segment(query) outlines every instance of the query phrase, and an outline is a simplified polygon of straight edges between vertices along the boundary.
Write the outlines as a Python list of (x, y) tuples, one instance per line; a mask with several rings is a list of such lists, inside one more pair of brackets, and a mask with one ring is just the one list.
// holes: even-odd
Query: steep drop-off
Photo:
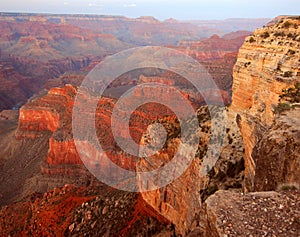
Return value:
[[(175, 224), (176, 233), (186, 236), (199, 225), (201, 207), (204, 200), (218, 190), (221, 189), (241, 188), (242, 184), (244, 167), (242, 138), (238, 128), (233, 120), (233, 114), (224, 110), (218, 106), (203, 106), (197, 110), (197, 115), (199, 122), (199, 129), (195, 128), (191, 120), (185, 121), (185, 129), (192, 131), (196, 131), (195, 135), (200, 137), (197, 151), (194, 158), (189, 166), (180, 177), (176, 178), (169, 184), (164, 187), (151, 191), (143, 192), (142, 196), (145, 201), (168, 220)], [(178, 167), (182, 167), (186, 159), (190, 155), (192, 148), (192, 144), (197, 140), (194, 136), (190, 136), (188, 141), (184, 141), (183, 148), (179, 151), (179, 146), (182, 142), (180, 136), (180, 126), (177, 120), (169, 118), (157, 121), (164, 125), (168, 133), (168, 137), (165, 145), (163, 149), (147, 159), (141, 159), (137, 165), (137, 170), (145, 172), (169, 165), (177, 152), (180, 158), (172, 171), (167, 175), (171, 176), (175, 174)], [(137, 180), (139, 184), (140, 190), (150, 189), (155, 186), (160, 177), (155, 177), (149, 178), (145, 183), (138, 174)], [(218, 144), (221, 144), (221, 154), (214, 165), (213, 156), (209, 151), (217, 151)], [(152, 136), (148, 133), (158, 134), (154, 127), (148, 131), (149, 132), (142, 137), (141, 144), (147, 144), (147, 138)], [(211, 115), (218, 121), (213, 125), (221, 128), (212, 133), (212, 126)], [(224, 137), (220, 137), (223, 122), (225, 122), (225, 130)], [(206, 174), (200, 174), (203, 168), (208, 169)], [(211, 171), (207, 166), (212, 167)]]
[[(297, 107), (294, 112), (286, 115), (278, 113), (278, 108), (280, 100), (280, 96), (284, 94), (283, 90), (294, 87), (300, 80), (299, 68), (300, 68), (299, 54), (300, 29), (299, 31), (300, 22), (299, 17), (279, 17), (265, 27), (257, 30), (256, 30), (253, 35), (248, 37), (240, 50), (237, 62), (234, 68), (233, 77), (233, 96), (232, 109), (238, 113), (237, 120), (242, 133), (245, 147), (245, 161), (246, 165), (245, 178), (245, 189), (249, 191), (260, 190), (273, 190), (279, 185), (285, 183), (295, 182), (299, 184), (299, 170), (296, 168), (299, 161), (299, 155), (296, 148), (299, 144), (299, 126), (292, 120), (299, 119), (299, 110)], [(289, 133), (289, 129), (293, 131), (294, 135)], [(295, 171), (294, 175), (288, 174)], [(288, 148), (292, 144), (292, 149)]]

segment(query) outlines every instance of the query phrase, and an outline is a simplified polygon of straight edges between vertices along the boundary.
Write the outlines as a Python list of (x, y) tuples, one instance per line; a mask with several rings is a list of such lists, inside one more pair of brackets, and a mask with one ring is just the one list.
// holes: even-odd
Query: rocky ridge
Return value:
[[(2, 16), (0, 22), (1, 22), (0, 51), (0, 82), (3, 85), (0, 90), (0, 110), (5, 109), (18, 108), (26, 102), (26, 100), (45, 87), (45, 83), (50, 79), (58, 78), (65, 73), (72, 71), (76, 73), (83, 68), (88, 68), (94, 61), (99, 62), (107, 55), (118, 52), (129, 47), (129, 44), (122, 42), (112, 35), (96, 33), (91, 30), (83, 29), (77, 26), (71, 25), (61, 25), (49, 22), (31, 21), (23, 21), (19, 22), (15, 20), (11, 21), (8, 17)], [(53, 86), (58, 86), (58, 83)]]
[[(233, 88), (232, 109), (239, 114), (237, 118), (243, 137), (245, 148), (245, 161), (246, 165), (245, 178), (245, 189), (251, 191), (256, 190), (255, 181), (263, 177), (256, 177), (256, 170), (263, 168), (258, 166), (257, 161), (260, 157), (254, 150), (260, 150), (261, 154), (263, 148), (267, 154), (270, 146), (261, 147), (259, 144), (263, 143), (262, 139), (268, 139), (267, 136), (275, 126), (274, 121), (280, 121), (276, 116), (276, 107), (280, 101), (280, 97), (285, 89), (293, 87), (300, 80), (299, 73), (299, 54), (299, 33), (300, 35), (299, 26), (300, 22), (298, 17), (287, 17), (276, 20), (265, 27), (255, 31), (253, 35), (248, 37), (239, 52), (238, 60), (234, 68), (233, 75), (234, 79)], [(289, 179), (287, 175), (281, 182), (294, 182), (294, 179)], [(288, 150), (285, 154), (279, 155), (280, 159), (286, 159), (288, 155)], [(274, 189), (274, 185), (268, 186), (268, 185), (263, 188), (268, 191)], [(289, 115), (278, 115), (286, 117), (282, 120), (288, 120)], [(291, 125), (297, 134), (298, 128), (290, 124)], [(288, 133), (284, 136), (284, 140), (288, 140)], [(270, 166), (264, 166), (264, 170), (270, 168)], [(293, 119), (298, 112), (289, 118)], [(299, 139), (295, 138), (297, 144)], [(278, 145), (276, 149), (281, 149)], [(298, 157), (296, 152), (294, 156)]]
[[(197, 151), (195, 157), (190, 165), (181, 176), (166, 186), (153, 191), (142, 192), (142, 198), (159, 213), (176, 225), (176, 233), (185, 236), (193, 230), (198, 225), (199, 219), (199, 215), (203, 201), (219, 189), (241, 188), (242, 184), (244, 167), (242, 138), (235, 123), (228, 119), (228, 122), (225, 126), (226, 130), (224, 138), (220, 138), (215, 134), (211, 134), (211, 116), (217, 117), (218, 122), (222, 121), (223, 117), (227, 112), (216, 106), (203, 106), (197, 112), (200, 130), (196, 133), (200, 138)], [(140, 160), (137, 165), (137, 170), (145, 172), (162, 167), (172, 160), (182, 141), (180, 139), (180, 127), (178, 121), (170, 118), (158, 121), (164, 125), (168, 133), (168, 137), (164, 148), (149, 158)], [(204, 157), (212, 163), (213, 158), (211, 158), (207, 148), (214, 150), (220, 142), (222, 145), (220, 157), (214, 165), (203, 161)], [(150, 189), (156, 182), (156, 176), (152, 179), (148, 179), (146, 184), (140, 180), (138, 175), (137, 179), (141, 190)], [(188, 144), (193, 143), (195, 137), (189, 137), (186, 148), (182, 150), (180, 154), (183, 160), (189, 153), (189, 148)], [(214, 167), (205, 175), (200, 176), (200, 170), (202, 170), (204, 165)], [(184, 126), (192, 130), (196, 130), (189, 119)], [(147, 140), (148, 134), (145, 134), (140, 142), (147, 145)], [(151, 129), (147, 132), (156, 134), (155, 127), (153, 131)], [(176, 166), (183, 165), (178, 163)]]

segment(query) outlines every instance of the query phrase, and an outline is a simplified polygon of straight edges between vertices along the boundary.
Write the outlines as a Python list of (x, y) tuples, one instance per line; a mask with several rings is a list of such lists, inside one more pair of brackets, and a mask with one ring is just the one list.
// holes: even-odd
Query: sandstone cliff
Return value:
[[(237, 120), (242, 133), (245, 147), (245, 161), (246, 165), (245, 178), (245, 189), (251, 191), (258, 190), (270, 190), (276, 188), (275, 186), (285, 182), (295, 182), (299, 183), (299, 179), (291, 178), (290, 172), (297, 172), (293, 175), (300, 177), (297, 169), (292, 168), (299, 160), (299, 155), (295, 149), (288, 150), (289, 145), (299, 144), (299, 138), (297, 138), (289, 144), (290, 137), (289, 133), (280, 132), (279, 130), (290, 129), (294, 129), (296, 134), (300, 131), (293, 120), (300, 116), (296, 112), (291, 116), (288, 115), (283, 118), (275, 118), (276, 114), (276, 107), (279, 102), (284, 89), (294, 87), (295, 83), (300, 81), (299, 67), (300, 69), (299, 54), (300, 29), (299, 29), (300, 21), (298, 17), (280, 17), (263, 28), (256, 30), (253, 35), (248, 37), (240, 50), (237, 62), (234, 68), (233, 77), (233, 94), (232, 109), (238, 113)], [(271, 140), (278, 142), (275, 137), (276, 133), (281, 134), (282, 141), (286, 150), (282, 150), (283, 147), (272, 144)], [(272, 172), (272, 180), (263, 181), (262, 179), (268, 179), (262, 173), (266, 174)], [(296, 157), (294, 162), (289, 160), (289, 156)], [(271, 160), (278, 160), (276, 165), (272, 165)], [(262, 162), (265, 157), (267, 154), (267, 160), (271, 162)], [(271, 153), (271, 147), (278, 150)], [(260, 182), (266, 182), (263, 186)]]

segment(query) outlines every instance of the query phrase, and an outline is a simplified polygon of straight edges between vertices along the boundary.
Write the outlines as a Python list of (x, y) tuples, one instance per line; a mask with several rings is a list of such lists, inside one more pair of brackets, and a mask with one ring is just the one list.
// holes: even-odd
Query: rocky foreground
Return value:
[[(299, 190), (292, 190), (282, 191), (277, 192), (273, 191), (267, 192), (256, 192), (244, 194), (244, 193), (228, 191), (219, 191), (206, 200), (204, 210), (203, 217), (207, 218), (204, 222), (204, 236), (281, 236), (299, 236), (300, 222), (300, 215), (299, 211), (300, 205)], [(201, 236), (202, 231), (198, 231), (199, 235)]]

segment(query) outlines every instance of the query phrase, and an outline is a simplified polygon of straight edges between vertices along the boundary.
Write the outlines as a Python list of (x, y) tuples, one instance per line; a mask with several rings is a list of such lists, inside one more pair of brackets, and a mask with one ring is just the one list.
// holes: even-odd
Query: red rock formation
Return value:
[(113, 189), (101, 183), (96, 186), (92, 187), (78, 187), (71, 185), (66, 185), (61, 188), (56, 188), (43, 194), (37, 193), (30, 195), (27, 201), (20, 202), (0, 208), (0, 230), (2, 235), (21, 236), (19, 235), (29, 236), (67, 236), (77, 234), (83, 235), (83, 233), (88, 234), (101, 233), (109, 231), (111, 235), (118, 236), (135, 236), (142, 233), (157, 233), (172, 234), (171, 229), (167, 220), (156, 212), (136, 193), (128, 193)]
[[(76, 71), (89, 66), (93, 60), (100, 61), (94, 57), (102, 58), (107, 55), (128, 48), (128, 45), (120, 41), (115, 37), (120, 37), (125, 40), (123, 36), (118, 34), (122, 27), (131, 28), (128, 41), (132, 41), (138, 44), (170, 45), (170, 41), (177, 42), (176, 38), (185, 36), (187, 29), (191, 31), (188, 35), (195, 40), (199, 38), (197, 31), (193, 25), (175, 22), (160, 22), (151, 18), (132, 19), (122, 18), (120, 23), (120, 18), (75, 16), (56, 16), (40, 15), (33, 17), (31, 15), (1, 14), (2, 25), (0, 38), (1, 42), (1, 58), (10, 62), (3, 64), (4, 68), (11, 68), (14, 74), (14, 79), (10, 76), (0, 76), (0, 81), (2, 85), (0, 108), (10, 108), (24, 103), (27, 99), (40, 90), (49, 79), (53, 79), (46, 87), (63, 86), (62, 81), (54, 79), (69, 71)], [(189, 42), (175, 48), (183, 51), (204, 63), (222, 90), (226, 90), (231, 86), (230, 76), (235, 57), (231, 52), (236, 52), (244, 33), (238, 33), (221, 38), (216, 36), (196, 42)], [(53, 19), (57, 19), (59, 23), (64, 19), (62, 24), (55, 24)], [(77, 78), (74, 83), (79, 84), (81, 80)], [(61, 78), (69, 83), (71, 79)], [(158, 37), (159, 43), (156, 39), (161, 33), (164, 37)], [(111, 32), (114, 36), (102, 33)], [(207, 60), (220, 60), (206, 63)], [(149, 35), (145, 36), (145, 27)], [(18, 93), (11, 93), (14, 89)], [(215, 66), (220, 63), (221, 67)], [(15, 21), (20, 18), (20, 22)]]
[[(17, 136), (17, 138), (21, 139), (20, 131), (22, 131), (30, 133), (31, 131), (35, 132), (46, 131), (55, 132), (58, 127), (59, 119), (59, 115), (56, 113), (51, 111), (47, 111), (47, 107), (45, 110), (40, 110), (33, 109), (33, 110), (21, 108), (20, 110), (19, 123), (19, 128)], [(31, 138), (34, 138), (35, 134), (33, 132), (33, 137)]]
[(228, 92), (228, 98), (231, 94), (232, 76), (232, 68), (236, 62), (238, 50), (241, 46), (244, 41), (245, 37), (252, 33), (246, 31), (240, 32), (238, 31), (220, 37), (216, 35), (197, 41), (184, 41), (180, 42), (179, 46), (173, 48), (179, 50), (192, 57), (199, 61), (208, 71), (211, 75), (217, 85), (220, 89)]
[(83, 203), (94, 198), (93, 196), (85, 197), (86, 188), (77, 188), (70, 186), (66, 186), (61, 189), (56, 189), (53, 191), (46, 193), (42, 196), (41, 194), (32, 195), (32, 201), (22, 202), (1, 209), (0, 214), (1, 221), (0, 228), (0, 232), (4, 235), (21, 236), (19, 235), (27, 236), (25, 235), (38, 236), (49, 236), (53, 235), (61, 237), (70, 224), (73, 212)]
[[(86, 30), (73, 25), (60, 25), (37, 20), (16, 22), (5, 18), (1, 19), (0, 40), (0, 46), (1, 50), (0, 61), (0, 82), (2, 86), (0, 89), (0, 110), (5, 109), (10, 109), (15, 106), (19, 106), (25, 103), (27, 99), (40, 90), (49, 79), (57, 78), (66, 72), (73, 71), (77, 71), (90, 65), (92, 60), (99, 62), (99, 58), (122, 50), (128, 48), (128, 45), (118, 40), (113, 35), (99, 34), (91, 30)], [(50, 86), (59, 86), (59, 83), (55, 83)]]
[[(201, 207), (201, 202), (218, 189), (226, 189), (235, 185), (241, 186), (243, 163), (243, 149), (241, 136), (235, 123), (231, 120), (227, 121), (226, 128), (227, 133), (222, 143), (221, 153), (215, 164), (207, 151), (208, 145), (212, 150), (217, 151), (217, 147), (214, 145), (219, 144), (218, 138), (214, 141), (211, 131), (211, 122), (210, 111), (221, 119), (222, 109), (212, 106), (209, 112), (208, 107), (203, 106), (197, 110), (197, 116), (199, 120), (199, 131), (189, 120), (185, 123), (196, 135), (191, 135), (190, 140), (200, 138), (197, 151), (190, 164), (179, 177), (174, 177), (171, 183), (159, 186), (160, 180), (164, 180), (163, 171), (157, 175), (151, 176), (146, 180), (143, 180), (143, 175), (139, 174), (137, 176), (138, 183), (144, 199), (150, 205), (159, 213), (175, 224), (176, 233), (186, 236), (197, 226), (198, 217)], [(174, 169), (167, 173), (168, 177), (172, 177), (186, 163), (186, 158), (190, 156), (193, 149), (190, 145), (182, 143), (179, 130), (181, 129), (179, 124), (172, 116), (158, 121), (166, 127), (168, 134), (167, 140), (163, 148), (147, 159), (140, 159), (137, 164), (137, 170), (141, 172), (147, 172), (170, 165), (170, 162), (174, 162)], [(150, 133), (157, 134), (156, 129), (150, 129), (146, 135), (142, 137), (141, 144), (147, 144)], [(207, 175), (200, 175), (202, 170), (209, 166), (213, 167)], [(179, 156), (179, 160), (173, 161), (176, 152)], [(152, 191), (146, 191), (154, 188), (159, 188)], [(216, 136), (221, 136), (220, 130)], [(179, 145), (182, 145), (181, 150), (179, 150)], [(232, 114), (228, 114), (232, 120)]]
[(62, 141), (58, 141), (53, 138), (50, 138), (49, 143), (49, 150), (46, 162), (50, 165), (71, 164), (82, 164), (82, 162), (76, 150), (76, 147), (73, 140)]
[(73, 103), (76, 91), (76, 89), (70, 85), (68, 85), (61, 89), (59, 88), (54, 88), (49, 91), (46, 95), (42, 95), (46, 92), (41, 92), (41, 94), (34, 97), (24, 106), (20, 110), (18, 129), (16, 136), (17, 138), (28, 137), (34, 138), (36, 136), (41, 132), (49, 131), (53, 133), (60, 127), (62, 127), (66, 121), (70, 121)]

